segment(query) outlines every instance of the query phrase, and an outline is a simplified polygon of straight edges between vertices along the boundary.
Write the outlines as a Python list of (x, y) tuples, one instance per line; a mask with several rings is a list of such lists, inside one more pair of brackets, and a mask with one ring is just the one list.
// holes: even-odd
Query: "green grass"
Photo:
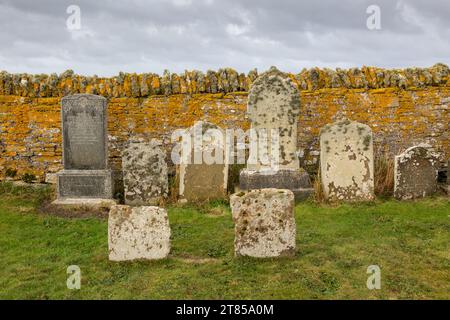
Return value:
[[(380, 201), (370, 204), (332, 206), (303, 203), (296, 207), (297, 235), (297, 252), (295, 258), (269, 259), (233, 258), (233, 225), (228, 207), (221, 202), (199, 207), (168, 207), (172, 233), (172, 248), (170, 258), (162, 261), (115, 263), (108, 261), (107, 235), (107, 220), (98, 218), (68, 219), (38, 213), (37, 206), (48, 195), (48, 190), (30, 190), (0, 183), (0, 299), (247, 299), (450, 299), (450, 206), (448, 198), (433, 198), (416, 202)], [(75, 264), (81, 268), (82, 276), (81, 290), (70, 290), (66, 288), (67, 266)], [(381, 290), (368, 290), (366, 286), (367, 277), (366, 270), (369, 265), (379, 265), (381, 269)]]

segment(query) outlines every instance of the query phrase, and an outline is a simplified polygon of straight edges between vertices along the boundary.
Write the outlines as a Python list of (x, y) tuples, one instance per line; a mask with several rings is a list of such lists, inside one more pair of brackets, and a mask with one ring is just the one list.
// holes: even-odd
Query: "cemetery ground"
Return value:
[[(437, 197), (416, 201), (377, 200), (372, 203), (333, 205), (315, 203), (311, 201), (298, 204), (295, 209), (297, 228), (297, 250), (294, 258), (267, 259), (233, 258), (234, 231), (229, 208), (226, 203), (217, 202), (196, 206), (167, 205), (172, 232), (172, 249), (168, 259), (159, 261), (143, 261), (115, 263), (108, 261), (107, 218), (84, 212), (65, 213), (46, 212), (43, 204), (53, 192), (48, 188), (17, 187), (2, 182), (0, 189), (0, 299), (244, 299), (450, 299), (450, 207), (449, 198)], [(81, 290), (69, 290), (66, 285), (67, 275), (66, 270), (69, 265), (78, 265), (82, 270)], [(367, 269), (371, 264), (381, 267), (381, 290), (370, 290), (366, 287)]]

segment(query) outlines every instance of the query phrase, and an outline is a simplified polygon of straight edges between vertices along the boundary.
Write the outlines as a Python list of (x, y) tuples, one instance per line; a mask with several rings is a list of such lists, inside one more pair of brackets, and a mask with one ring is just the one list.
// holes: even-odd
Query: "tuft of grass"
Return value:
[(394, 185), (394, 159), (385, 153), (386, 154), (379, 155), (375, 157), (374, 166), (374, 185), (375, 189), (374, 191), (377, 196), (388, 197), (393, 195)]
[(246, 165), (244, 164), (232, 164), (229, 166), (228, 179), (228, 193), (231, 194), (235, 193), (235, 190), (236, 186), (239, 186), (239, 181), (240, 171), (246, 167)]
[(168, 197), (165, 202), (167, 203), (171, 203), (173, 204), (177, 202), (179, 190), (179, 175), (178, 168), (175, 173), (169, 175), (168, 184), (169, 189), (169, 193)]
[(24, 174), (23, 174), (21, 178), (23, 182), (31, 184), (32, 183), (36, 180), (36, 176), (34, 174), (26, 173)]
[(14, 178), (17, 174), (17, 170), (11, 168), (7, 168), (5, 171), (5, 177)]
[(314, 197), (315, 202), (319, 203), (323, 203), (326, 202), (322, 184), (321, 177), (320, 167), (319, 167), (317, 175), (315, 176), (313, 181)]

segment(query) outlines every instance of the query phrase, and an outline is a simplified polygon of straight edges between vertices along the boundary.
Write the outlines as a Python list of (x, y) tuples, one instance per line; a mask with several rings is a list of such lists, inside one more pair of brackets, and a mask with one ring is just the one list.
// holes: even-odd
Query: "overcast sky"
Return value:
[[(230, 66), (240, 72), (247, 72), (254, 68), (263, 71), (273, 64), (285, 71), (298, 72), (305, 67), (349, 67), (369, 65), (391, 68), (417, 66), (430, 66), (438, 62), (450, 64), (450, 0), (310, 0), (121, 0), (99, 1), (54, 0), (0, 0), (0, 70), (16, 73), (59, 73), (71, 68), (78, 74), (107, 76), (116, 75), (119, 71), (140, 73), (145, 72), (162, 73), (165, 68), (173, 72), (196, 69), (204, 71)], [(381, 30), (368, 30), (366, 21), (371, 14), (366, 13), (367, 7), (372, 4), (380, 6)], [(78, 5), (81, 12), (81, 29), (69, 30), (66, 23), (70, 15), (66, 12), (69, 5)]]

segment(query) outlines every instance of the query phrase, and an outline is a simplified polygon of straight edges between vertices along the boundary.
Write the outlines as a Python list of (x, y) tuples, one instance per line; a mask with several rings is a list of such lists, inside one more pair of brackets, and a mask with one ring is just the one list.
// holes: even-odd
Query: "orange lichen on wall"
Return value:
[[(121, 74), (117, 77), (109, 78), (81, 77), (69, 72), (64, 75), (38, 76), (0, 74), (0, 177), (4, 176), (8, 169), (17, 170), (17, 178), (26, 173), (34, 174), (42, 182), (48, 173), (54, 173), (62, 168), (60, 104), (61, 97), (68, 94), (82, 92), (100, 94), (108, 98), (109, 159), (114, 170), (120, 171), (122, 149), (129, 139), (142, 138), (146, 140), (161, 139), (170, 151), (173, 130), (189, 127), (199, 120), (209, 121), (223, 128), (250, 128), (246, 116), (247, 90), (257, 74), (254, 70), (248, 75), (239, 74), (231, 69), (224, 69), (217, 72), (209, 72), (205, 75), (196, 71), (185, 72), (182, 76), (166, 73), (161, 77), (154, 74)], [(322, 126), (333, 121), (337, 115), (345, 115), (349, 118), (369, 125), (374, 133), (374, 141), (377, 152), (387, 152), (392, 156), (413, 145), (423, 142), (431, 144), (441, 155), (443, 160), (449, 158), (450, 152), (449, 122), (450, 84), (448, 80), (448, 67), (441, 65), (426, 69), (386, 70), (366, 67), (348, 70), (310, 69), (291, 76), (300, 88), (302, 106), (299, 118), (298, 142), (302, 165), (313, 172), (317, 167), (319, 156), (319, 131)]]

